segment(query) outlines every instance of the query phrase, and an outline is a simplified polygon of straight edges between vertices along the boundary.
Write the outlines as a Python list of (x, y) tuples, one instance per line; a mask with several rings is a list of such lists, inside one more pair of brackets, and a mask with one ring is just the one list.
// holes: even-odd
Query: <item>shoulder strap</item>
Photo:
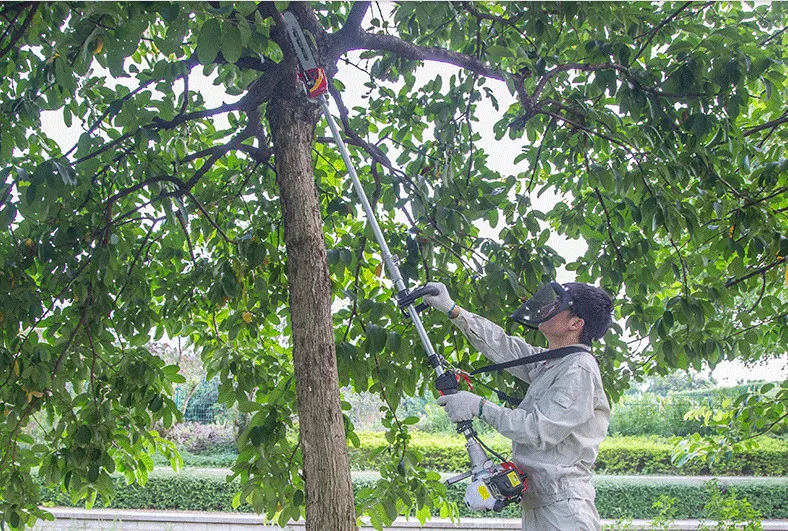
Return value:
[(574, 353), (585, 352), (590, 354), (590, 350), (577, 346), (568, 346), (541, 352), (533, 355), (520, 358), (506, 362), (490, 365), (474, 370), (469, 374), (473, 375), (501, 370), (517, 366), (553, 359), (561, 358)]

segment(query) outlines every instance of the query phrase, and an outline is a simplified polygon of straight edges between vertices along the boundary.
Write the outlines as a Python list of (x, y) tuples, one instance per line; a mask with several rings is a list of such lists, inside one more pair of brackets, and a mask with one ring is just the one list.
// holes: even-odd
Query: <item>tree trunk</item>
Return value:
[(345, 433), (340, 400), (331, 308), (331, 291), (320, 207), (313, 174), (312, 145), (319, 110), (302, 98), (292, 99), (293, 94), (276, 97), (269, 105), (269, 116), (274, 139), (277, 177), (284, 220), (294, 365), (296, 381), (302, 454), (306, 488), (306, 531), (353, 531), (357, 529)]

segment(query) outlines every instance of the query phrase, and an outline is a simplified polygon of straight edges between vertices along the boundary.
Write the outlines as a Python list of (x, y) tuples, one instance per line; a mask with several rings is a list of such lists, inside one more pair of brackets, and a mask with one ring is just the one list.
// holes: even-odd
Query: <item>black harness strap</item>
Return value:
[(506, 362), (490, 365), (474, 370), (469, 374), (474, 375), (489, 372), (497, 371), (513, 367), (546, 360), (561, 358), (574, 353), (585, 352), (590, 354), (590, 349), (577, 346), (569, 346), (551, 350), (547, 350), (533, 355), (520, 358)]
[[(520, 358), (506, 362), (490, 365), (477, 369), (471, 372), (471, 376), (483, 373), (498, 371), (517, 366), (553, 359), (559, 359), (574, 353), (586, 352), (590, 354), (591, 350), (578, 346), (569, 346), (551, 350), (547, 350), (533, 355)], [(486, 385), (487, 384), (480, 384), (495, 392), (499, 399), (504, 401), (516, 407), (519, 405), (523, 398), (512, 397), (503, 392)]]

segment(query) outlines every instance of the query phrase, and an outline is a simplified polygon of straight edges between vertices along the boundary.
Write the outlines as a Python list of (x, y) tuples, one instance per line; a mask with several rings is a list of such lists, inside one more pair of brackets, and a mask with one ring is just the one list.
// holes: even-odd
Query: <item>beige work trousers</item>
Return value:
[(601, 531), (600, 518), (593, 501), (573, 498), (559, 501), (551, 504), (533, 509), (523, 509), (522, 516), (522, 531)]

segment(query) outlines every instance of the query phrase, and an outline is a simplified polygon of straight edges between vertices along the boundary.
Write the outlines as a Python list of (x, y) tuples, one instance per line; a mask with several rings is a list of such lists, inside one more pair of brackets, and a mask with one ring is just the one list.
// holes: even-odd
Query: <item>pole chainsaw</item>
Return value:
[[(329, 108), (328, 81), (324, 69), (318, 66), (311, 49), (294, 15), (288, 11), (283, 13), (289, 38), (296, 53), (300, 68), (299, 77), (310, 100), (319, 104), (351, 178), (354, 189), (362, 205), (368, 223), (372, 230), (379, 245), (387, 273), (397, 290), (396, 301), (403, 313), (411, 319), (437, 377), (435, 385), (440, 394), (452, 394), (457, 393), (461, 372), (452, 368), (435, 351), (420, 319), (418, 313), (428, 306), (424, 303), (414, 306), (416, 300), (426, 295), (436, 294), (435, 288), (423, 287), (410, 291), (405, 284), (380, 228), (351, 160), (348, 151)], [(470, 461), (470, 471), (448, 479), (446, 483), (450, 485), (470, 477), (471, 481), (466, 489), (465, 502), (470, 509), (500, 511), (509, 504), (519, 502), (526, 487), (526, 474), (513, 463), (506, 461), (483, 443), (479, 438), (471, 421), (457, 423), (457, 431), (466, 437), (466, 446)], [(488, 455), (485, 449), (500, 461), (495, 462)]]

